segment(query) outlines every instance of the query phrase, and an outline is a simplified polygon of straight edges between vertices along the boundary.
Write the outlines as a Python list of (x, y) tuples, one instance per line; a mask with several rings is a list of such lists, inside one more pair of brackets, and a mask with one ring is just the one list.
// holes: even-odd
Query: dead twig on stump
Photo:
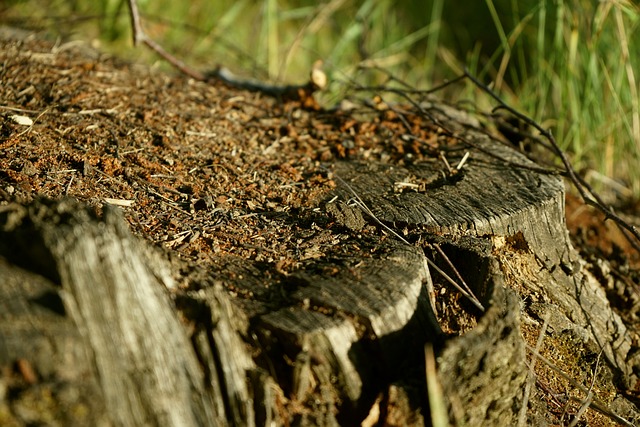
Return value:
[(605, 215), (606, 219), (611, 219), (621, 230), (631, 245), (640, 253), (640, 233), (636, 227), (630, 224), (615, 213), (612, 208), (608, 207), (600, 197), (586, 181), (577, 174), (566, 154), (559, 146), (551, 130), (546, 129), (534, 120), (505, 103), (501, 98), (486, 85), (481, 82), (465, 69), (465, 76), (471, 80), (475, 85), (499, 103), (499, 105), (493, 109), (493, 112), (500, 110), (505, 110), (523, 122), (537, 130), (551, 145), (552, 150), (558, 157), (561, 161), (564, 167), (566, 176), (570, 179), (585, 203), (598, 209)]

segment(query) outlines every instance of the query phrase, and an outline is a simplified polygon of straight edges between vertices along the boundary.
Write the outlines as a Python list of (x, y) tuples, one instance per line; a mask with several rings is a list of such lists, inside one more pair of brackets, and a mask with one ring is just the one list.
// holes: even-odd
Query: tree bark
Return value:
[[(130, 426), (153, 425), (252, 425), (255, 416), (248, 390), (247, 373), (254, 365), (235, 327), (227, 296), (214, 288), (209, 303), (215, 314), (204, 322), (211, 328), (199, 331), (193, 336), (194, 348), (166, 291), (176, 287), (168, 262), (157, 253), (133, 237), (116, 209), (105, 206), (104, 215), (100, 220), (72, 199), (55, 203), (38, 202), (26, 207), (16, 206), (4, 213), (4, 225), (13, 224), (16, 228), (2, 235), (2, 253), (8, 259), (23, 267), (42, 274), (47, 279), (3, 263), (2, 273), (5, 297), (10, 303), (4, 314), (2, 339), (6, 343), (3, 364), (22, 358), (29, 359), (34, 343), (53, 342), (52, 357), (64, 362), (62, 367), (52, 368), (49, 360), (34, 359), (34, 370), (49, 378), (52, 394), (51, 412), (62, 412), (65, 396), (58, 388), (60, 382), (69, 381), (78, 391), (88, 388), (92, 394), (79, 397), (77, 404), (87, 404), (88, 412), (66, 413), (68, 424), (96, 425), (107, 419), (115, 425)], [(28, 333), (17, 337), (16, 330), (30, 318)], [(72, 381), (67, 379), (66, 371), (72, 372)], [(43, 307), (56, 308), (54, 314)], [(67, 354), (74, 355), (73, 360), (67, 360)], [(24, 280), (26, 287), (17, 285)]]

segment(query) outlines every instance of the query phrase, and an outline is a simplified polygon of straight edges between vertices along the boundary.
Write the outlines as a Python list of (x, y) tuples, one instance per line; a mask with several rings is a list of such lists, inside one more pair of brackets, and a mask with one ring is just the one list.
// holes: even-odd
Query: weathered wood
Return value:
[[(441, 379), (448, 384), (446, 393), (452, 413), (465, 414), (456, 420), (463, 425), (502, 425), (514, 422), (518, 407), (504, 400), (522, 397), (525, 355), (518, 326), (522, 321), (512, 311), (518, 308), (511, 295), (506, 306), (501, 295), (513, 291), (479, 288), (487, 280), (493, 280), (494, 286), (503, 287), (500, 270), (510, 272), (506, 288), (516, 288), (522, 299), (536, 292), (536, 297), (558, 306), (562, 315), (553, 322), (555, 329), (578, 329), (584, 337), (583, 345), (595, 343), (623, 381), (635, 381), (630, 364), (631, 336), (618, 315), (611, 309), (601, 286), (588, 272), (580, 270), (581, 261), (569, 242), (564, 220), (564, 186), (559, 176), (540, 173), (536, 165), (510, 148), (492, 140), (476, 128), (454, 122), (439, 111), (440, 121), (447, 120), (447, 129), (457, 129), (465, 139), (473, 141), (475, 148), (467, 147), (471, 157), (463, 173), (447, 177), (447, 169), (437, 161), (406, 166), (365, 163), (343, 162), (336, 165), (335, 172), (345, 183), (335, 193), (343, 200), (359, 198), (375, 214), (375, 220), (414, 236), (435, 235), (455, 243), (463, 236), (489, 240), (494, 255), (462, 251), (468, 255), (493, 258), (508, 242), (511, 250), (516, 246), (527, 257), (528, 269), (539, 271), (529, 279), (522, 270), (523, 257), (499, 256), (490, 271), (481, 272), (486, 278), (474, 278), (462, 258), (453, 261), (475, 286), (472, 290), (487, 302), (489, 309), (474, 331), (448, 342), (439, 360)], [(501, 361), (509, 360), (509, 381), (494, 373)], [(421, 184), (420, 191), (397, 191), (404, 183)], [(463, 373), (455, 366), (476, 367), (476, 374)], [(481, 366), (476, 362), (481, 355), (489, 355), (496, 363), (486, 360)], [(532, 313), (525, 313), (527, 322), (540, 322), (540, 317), (532, 319)], [(460, 152), (448, 159), (452, 165), (463, 156)], [(509, 330), (508, 334), (498, 338), (495, 333)], [(485, 408), (493, 411), (485, 416)], [(496, 309), (504, 314), (495, 316)]]
[[(0, 258), (0, 364), (5, 370), (12, 369), (13, 375), (4, 375), (0, 384), (2, 398), (0, 402), (0, 425), (40, 425), (48, 420), (56, 420), (63, 425), (93, 426), (104, 425), (110, 421), (106, 413), (101, 387), (93, 374), (93, 365), (82, 338), (72, 319), (68, 316), (59, 294), (59, 288), (44, 277), (17, 267)], [(10, 393), (14, 396), (11, 400), (5, 398)]]
[[(340, 393), (342, 404), (353, 410), (367, 408), (386, 382), (400, 375), (399, 371), (417, 363), (416, 355), (420, 354), (425, 342), (442, 340), (442, 333), (430, 308), (426, 290), (430, 285), (430, 278), (424, 253), (418, 248), (390, 242), (385, 245), (389, 247), (385, 256), (368, 259), (353, 256), (359, 265), (355, 268), (336, 268), (337, 272), (331, 275), (302, 273), (294, 275), (299, 285), (291, 297), (300, 304), (260, 316), (256, 329), (269, 332), (284, 344), (286, 354), (293, 359), (311, 355), (316, 362), (330, 367), (332, 375), (338, 377), (331, 386)], [(302, 400), (310, 383), (319, 380), (307, 371), (309, 377), (294, 381), (293, 388), (295, 396)], [(292, 371), (289, 376), (296, 377)]]
[[(564, 192), (560, 177), (544, 173), (531, 161), (486, 135), (479, 123), (462, 112), (435, 102), (421, 104), (422, 125), (444, 128), (471, 143), (440, 147), (453, 167), (469, 151), (469, 162), (459, 171), (448, 169), (441, 159), (386, 163), (343, 161), (329, 167), (339, 187), (329, 195), (311, 189), (300, 211), (281, 204), (277, 213), (302, 231), (314, 221), (332, 226), (316, 234), (327, 242), (314, 256), (301, 257), (299, 269), (278, 271), (272, 264), (229, 255), (206, 265), (187, 264), (132, 238), (120, 216), (107, 207), (102, 218), (70, 200), (0, 207), (0, 264), (0, 365), (0, 423), (35, 424), (55, 420), (66, 425), (357, 425), (366, 418), (366, 424), (419, 425), (429, 420), (422, 345), (432, 341), (437, 352), (438, 374), (452, 423), (460, 425), (513, 425), (522, 405), (530, 353), (524, 341), (539, 332), (543, 317), (550, 315), (545, 342), (561, 353), (602, 352), (604, 385), (638, 381), (630, 366), (630, 336), (607, 302), (606, 295), (568, 243), (564, 220)], [(427, 255), (446, 271), (451, 269), (432, 245), (438, 243), (487, 310), (484, 314), (468, 304), (427, 265)], [(534, 383), (527, 421), (534, 426), (545, 420), (544, 395)], [(638, 410), (619, 395), (613, 402), (637, 420)], [(208, 162), (211, 158), (196, 156), (185, 143), (179, 154)], [(221, 158), (240, 170), (248, 165), (235, 156)], [(376, 216), (372, 219), (354, 200), (361, 199)], [(151, 122), (143, 124), (155, 135), (166, 135)], [(266, 170), (255, 168), (254, 181), (260, 183)], [(190, 111), (209, 111), (210, 105), (198, 104)], [(590, 367), (579, 366), (581, 376), (591, 375)], [(25, 162), (24, 175), (33, 174), (34, 167)], [(180, 93), (180, 103), (190, 103), (190, 95)], [(89, 163), (81, 156), (85, 180)], [(263, 215), (252, 208), (246, 217)], [(46, 107), (36, 101), (29, 109)], [(266, 150), (251, 142), (264, 157)], [(148, 116), (132, 104), (130, 110)], [(130, 179), (127, 166), (120, 171)]]
[(505, 287), (497, 262), (492, 261), (489, 278), (493, 292), (488, 309), (475, 328), (459, 338), (449, 341), (439, 358), (438, 374), (443, 390), (443, 396), (451, 407), (452, 418), (456, 425), (514, 425), (514, 402), (522, 398), (522, 392), (528, 370), (525, 357), (525, 348), (520, 329), (520, 311), (519, 298), (514, 291)]
[[(404, 379), (401, 371), (416, 369), (424, 342), (444, 340), (425, 291), (433, 286), (422, 248), (380, 240), (377, 255), (366, 260), (355, 254), (351, 267), (336, 266), (329, 275), (314, 270), (297, 272), (291, 278), (297, 285), (289, 307), (251, 317), (251, 328), (270, 349), (266, 354), (282, 373), (278, 384), (256, 368), (238, 334), (247, 329), (229, 304), (228, 298), (218, 287), (210, 288), (194, 298), (203, 302), (198, 329), (190, 342), (163, 289), (175, 287), (169, 268), (155, 252), (141, 248), (115, 213), (107, 209), (103, 220), (98, 220), (69, 200), (58, 204), (35, 204), (27, 208), (15, 207), (4, 212), (3, 256), (62, 285), (38, 285), (42, 279), (30, 279), (26, 289), (13, 289), (4, 301), (27, 301), (31, 311), (35, 293), (48, 295), (49, 303), (62, 295), (58, 317), (70, 332), (48, 329), (38, 332), (50, 340), (73, 335), (72, 354), (87, 355), (93, 361), (74, 364), (75, 372), (93, 372), (95, 379), (76, 385), (95, 399), (81, 403), (95, 408), (87, 422), (107, 418), (120, 425), (151, 424), (248, 424), (282, 420), (274, 404), (279, 389), (304, 406), (321, 396), (323, 407), (298, 419), (301, 425), (351, 423), (363, 418), (376, 397), (391, 382)], [(503, 284), (498, 266), (509, 269), (509, 261), (498, 257), (490, 269), (468, 266), (462, 272), (490, 309), (472, 332), (447, 342), (439, 359), (439, 370), (454, 419), (462, 424), (512, 422), (516, 412), (511, 400), (520, 398), (526, 373), (516, 298)], [(618, 318), (606, 309), (606, 299), (587, 275), (578, 286), (568, 288), (569, 277), (561, 267), (540, 272), (537, 279), (522, 282), (538, 293), (545, 293), (562, 308), (550, 322), (554, 328), (586, 331), (585, 342), (600, 339), (606, 355), (625, 376), (628, 339)], [(398, 212), (431, 211), (430, 203), (442, 203), (441, 212), (451, 211), (462, 202), (448, 202), (440, 188), (425, 193), (391, 195), (388, 190), (403, 171), (340, 164), (339, 170), (352, 188), (337, 190), (344, 199), (351, 189), (384, 221), (399, 230)], [(475, 226), (462, 233), (463, 225), (440, 219), (449, 226), (436, 229), (404, 216), (403, 225), (454, 239), (471, 233), (492, 243), (488, 247), (498, 251), (514, 231), (538, 236), (537, 251), (544, 254), (543, 243), (555, 238), (544, 221), (519, 227), (516, 219), (496, 221), (467, 195), (463, 224), (475, 215), (486, 228)], [(8, 364), (31, 352), (15, 342), (15, 319), (20, 318), (21, 303), (11, 310), (3, 334)], [(537, 217), (551, 218), (560, 207), (546, 199), (530, 201), (529, 210), (538, 209)], [(358, 225), (360, 212), (344, 203), (334, 218)], [(613, 322), (622, 333), (615, 340), (601, 331)], [(35, 371), (44, 376), (52, 369), (33, 359)], [(522, 244), (535, 262), (536, 253), (522, 236)], [(581, 307), (586, 304), (599, 307), (586, 317)], [(360, 185), (364, 169), (371, 185)], [(278, 360), (281, 356), (293, 361), (289, 368)], [(506, 364), (505, 379), (495, 373)], [(549, 278), (554, 278), (545, 289), (538, 284)], [(480, 188), (473, 186), (473, 197), (480, 197)], [(493, 258), (492, 253), (486, 251), (475, 256)], [(563, 233), (552, 247), (566, 241)], [(576, 257), (568, 247), (564, 256)], [(38, 312), (33, 318), (52, 316)], [(553, 213), (539, 211), (550, 206)], [(182, 311), (190, 311), (188, 300)], [(459, 184), (475, 173), (469, 172)]]
[[(438, 160), (405, 166), (365, 163), (341, 162), (336, 165), (335, 173), (348, 183), (351, 189), (343, 188), (338, 193), (345, 199), (353, 198), (352, 189), (366, 203), (378, 219), (399, 229), (406, 227), (410, 230), (441, 235), (509, 236), (521, 231), (525, 239), (535, 252), (553, 262), (566, 256), (565, 249), (567, 233), (564, 223), (564, 185), (558, 176), (539, 174), (526, 169), (537, 166), (507, 146), (485, 137), (475, 141), (482, 146), (484, 152), (469, 147), (470, 156), (466, 165), (459, 174), (448, 177), (444, 164)], [(404, 183), (425, 183), (425, 190), (396, 192), (397, 184)], [(467, 150), (461, 150), (449, 158), (450, 163), (455, 164)]]
[[(419, 356), (424, 342), (444, 340), (425, 291), (433, 286), (423, 249), (387, 240), (378, 242), (376, 256), (366, 259), (354, 254), (353, 262), (333, 268), (328, 275), (311, 268), (290, 277), (298, 286), (291, 296), (291, 305), (268, 313), (258, 310), (250, 320), (250, 328), (269, 348), (266, 355), (281, 373), (277, 383), (256, 369), (239, 335), (248, 328), (229, 305), (228, 297), (216, 286), (188, 300), (182, 310), (189, 311), (189, 301), (202, 301), (204, 314), (197, 316), (199, 328), (189, 342), (183, 326), (179, 323), (165, 290), (175, 288), (169, 267), (155, 252), (141, 248), (115, 213), (107, 208), (101, 221), (69, 201), (7, 209), (3, 215), (4, 229), (0, 253), (11, 261), (44, 275), (61, 286), (39, 284), (43, 279), (30, 279), (27, 288), (10, 287), (5, 301), (29, 301), (10, 308), (3, 334), (6, 350), (5, 364), (26, 357), (41, 376), (52, 369), (28, 357), (36, 338), (23, 348), (11, 333), (22, 311), (34, 310), (34, 293), (47, 295), (48, 304), (62, 296), (58, 317), (69, 333), (41, 325), (38, 334), (57, 341), (67, 334), (75, 337), (70, 347), (78, 359), (74, 374), (90, 371), (95, 379), (76, 385), (96, 399), (79, 403), (94, 408), (88, 422), (107, 418), (119, 425), (158, 424), (184, 425), (283, 422), (274, 402), (280, 392), (306, 406), (314, 399), (323, 405), (297, 419), (301, 425), (352, 423), (364, 417), (376, 398), (392, 381), (407, 379), (401, 373), (420, 367)], [(489, 309), (472, 332), (447, 342), (439, 358), (439, 371), (455, 421), (465, 424), (513, 422), (517, 410), (512, 400), (521, 398), (526, 369), (515, 294), (502, 284), (500, 269), (509, 269), (509, 261), (498, 256), (491, 268), (469, 267), (462, 272)], [(475, 255), (489, 259), (515, 235), (536, 235), (538, 240), (532, 246), (523, 236), (521, 244), (533, 261), (554, 237), (548, 221), (517, 224), (528, 215), (498, 213), (499, 221), (472, 198), (481, 196), (480, 188), (472, 184), (473, 195), (463, 197), (465, 213), (460, 224), (442, 218), (438, 229), (412, 219), (406, 212), (432, 212), (430, 203), (440, 203), (441, 212), (451, 212), (463, 202), (448, 202), (441, 188), (422, 194), (390, 194), (394, 181), (403, 171), (340, 164), (339, 170), (352, 188), (337, 190), (344, 199), (352, 189), (386, 223), (399, 229), (401, 212), (404, 226), (453, 239), (472, 234), (491, 241), (490, 251)], [(562, 259), (548, 257), (538, 278), (520, 283), (560, 304), (560, 310), (550, 323), (554, 328), (586, 331), (585, 340), (602, 344), (606, 357), (626, 376), (628, 338), (618, 318), (607, 307), (606, 300), (588, 275), (573, 283), (563, 268), (549, 269), (549, 262), (562, 263)], [(557, 196), (532, 200), (528, 191), (524, 199), (506, 198), (537, 212), (536, 217), (552, 218), (558, 213)], [(336, 218), (360, 227), (354, 207), (343, 203)], [(614, 339), (602, 331), (613, 322), (621, 333)], [(508, 181), (495, 180), (493, 189), (513, 185)], [(569, 246), (561, 258), (576, 259)], [(519, 277), (510, 277), (505, 286), (517, 285)], [(22, 274), (7, 266), (7, 277)], [(471, 171), (454, 185), (460, 185), (475, 173)], [(496, 373), (505, 365), (509, 366), (504, 378)], [(567, 241), (563, 233), (551, 248)], [(549, 278), (555, 279), (542, 288), (538, 283)], [(371, 181), (367, 187), (359, 183), (365, 176)], [(588, 314), (582, 307), (589, 305), (597, 308)], [(292, 365), (282, 364), (280, 357), (290, 358)], [(481, 226), (468, 226), (476, 216)], [(52, 316), (38, 311), (33, 318)], [(81, 360), (85, 353), (93, 363)], [(510, 169), (491, 169), (502, 173)], [(474, 271), (482, 275), (473, 279)]]
[[(165, 291), (176, 287), (167, 263), (132, 237), (122, 219), (112, 208), (105, 207), (103, 220), (98, 220), (76, 202), (66, 200), (54, 204), (36, 203), (26, 208), (5, 209), (0, 251), (4, 257), (40, 272), (62, 286), (57, 289), (47, 284), (49, 299), (62, 298), (62, 313), (70, 316), (59, 320), (74, 338), (69, 354), (86, 355), (91, 362), (89, 379), (77, 379), (79, 387), (98, 383), (100, 397), (94, 396), (96, 408), (104, 403), (106, 413), (94, 412), (91, 421), (107, 417), (116, 425), (129, 426), (152, 425), (251, 425), (253, 406), (247, 387), (247, 372), (253, 365), (233, 326), (225, 296), (215, 293), (218, 304), (212, 329), (197, 337), (206, 337), (198, 348), (214, 347), (204, 359), (206, 375)], [(33, 342), (23, 341), (6, 348), (6, 360), (24, 358), (30, 361)], [(3, 341), (7, 342), (22, 319), (14, 313), (32, 305), (21, 303), (3, 326)], [(29, 281), (24, 289), (10, 288), (18, 301), (29, 301), (29, 290), (39, 286), (43, 279)], [(59, 331), (53, 326), (48, 326), (39, 332), (54, 343), (61, 339)], [(77, 375), (90, 369), (85, 363), (78, 366)], [(17, 275), (8, 273), (8, 277), (18, 281)], [(39, 362), (36, 367), (39, 373), (44, 368)]]

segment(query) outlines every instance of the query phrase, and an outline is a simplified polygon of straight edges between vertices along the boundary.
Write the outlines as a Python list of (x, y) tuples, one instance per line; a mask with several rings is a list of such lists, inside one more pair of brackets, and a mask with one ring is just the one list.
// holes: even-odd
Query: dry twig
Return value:
[(630, 224), (615, 213), (612, 208), (606, 206), (604, 202), (588, 183), (581, 177), (577, 174), (567, 156), (559, 146), (551, 130), (546, 129), (534, 120), (505, 103), (501, 98), (488, 87), (467, 71), (465, 71), (465, 76), (471, 80), (475, 85), (500, 104), (492, 111), (505, 110), (526, 124), (534, 128), (549, 142), (554, 153), (561, 161), (564, 167), (564, 173), (571, 181), (581, 196), (585, 204), (595, 207), (603, 213), (607, 219), (611, 219), (618, 226), (629, 242), (640, 253), (640, 233), (636, 227)]
[(128, 0), (129, 11), (130, 15), (134, 45), (144, 44), (154, 51), (183, 73), (197, 80), (201, 81), (206, 80), (206, 76), (198, 71), (193, 69), (177, 58), (165, 50), (158, 44), (147, 36), (143, 29), (136, 0)]
[[(486, 85), (481, 82), (466, 69), (464, 74), (429, 90), (418, 90), (411, 87), (401, 80), (396, 78), (387, 71), (382, 70), (388, 75), (388, 81), (397, 81), (404, 87), (396, 88), (383, 85), (370, 87), (360, 85), (355, 82), (351, 82), (356, 91), (371, 92), (378, 94), (388, 93), (398, 96), (404, 99), (421, 114), (432, 121), (442, 129), (443, 133), (498, 160), (504, 164), (546, 174), (562, 174), (569, 178), (580, 194), (585, 204), (595, 207), (603, 213), (607, 219), (612, 219), (633, 247), (640, 253), (640, 232), (637, 227), (632, 225), (616, 214), (612, 208), (608, 207), (598, 194), (581, 176), (577, 174), (566, 154), (559, 146), (551, 130), (545, 129), (539, 123), (508, 105), (494, 92)], [(560, 159), (563, 165), (563, 170), (551, 168), (518, 164), (503, 158), (485, 149), (475, 142), (456, 134), (448, 129), (446, 125), (439, 120), (412, 97), (416, 95), (427, 96), (465, 78), (470, 80), (473, 84), (500, 104), (492, 112), (505, 110), (524, 123), (537, 130), (543, 138), (532, 138), (543, 147), (549, 150)], [(394, 106), (393, 111), (398, 112), (398, 108)]]
[[(402, 242), (408, 245), (412, 245), (408, 241), (397, 232), (387, 225), (382, 222), (370, 209), (351, 186), (338, 175), (334, 175), (336, 179), (342, 183), (351, 193), (354, 197), (354, 204), (358, 207), (378, 224)], [(427, 257), (426, 258), (428, 265), (435, 270), (447, 281), (451, 284), (464, 296), (468, 299), (479, 309), (483, 312), (486, 310), (476, 296), (471, 292), (464, 289), (446, 273), (433, 261)], [(450, 265), (453, 266), (453, 265), (442, 251), (442, 254)], [(456, 269), (454, 268), (459, 278), (460, 276)], [(468, 286), (464, 285), (468, 290)]]
[(266, 95), (287, 100), (304, 100), (305, 106), (314, 107), (316, 103), (310, 101), (314, 92), (326, 88), (327, 78), (321, 68), (322, 62), (316, 62), (311, 70), (309, 82), (301, 85), (276, 85), (249, 79), (243, 79), (238, 77), (225, 67), (219, 67), (208, 73), (203, 73), (194, 69), (167, 51), (159, 44), (147, 36), (143, 29), (138, 6), (136, 0), (128, 0), (129, 11), (134, 45), (144, 44), (184, 74), (200, 81), (218, 80), (228, 85), (242, 89), (262, 93)]

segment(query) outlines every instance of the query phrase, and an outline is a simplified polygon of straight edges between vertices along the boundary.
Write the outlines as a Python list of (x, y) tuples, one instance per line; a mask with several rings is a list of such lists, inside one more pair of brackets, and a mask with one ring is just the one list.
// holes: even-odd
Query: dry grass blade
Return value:
[(340, 7), (345, 3), (345, 0), (332, 0), (328, 3), (318, 5), (317, 12), (300, 30), (287, 50), (285, 58), (281, 64), (278, 76), (278, 80), (282, 79), (283, 74), (290, 64), (292, 59), (297, 51), (306, 34), (314, 34), (327, 23), (333, 14), (337, 12)]
[(575, 427), (578, 423), (590, 405), (594, 398), (593, 389), (597, 375), (600, 360), (602, 353), (602, 349), (597, 357), (596, 364), (593, 375), (592, 381), (587, 395), (583, 401), (579, 409), (569, 427)]
[(594, 397), (592, 392), (589, 392), (587, 396), (584, 400), (579, 410), (574, 417), (572, 421), (569, 425), (569, 427), (573, 427), (577, 426), (577, 425), (584, 414), (589, 407)]
[(431, 343), (427, 343), (424, 348), (425, 354), (425, 367), (427, 390), (429, 406), (431, 414), (431, 422), (433, 427), (444, 427), (449, 425), (449, 422), (447, 414), (447, 409), (443, 395), (442, 389), (438, 380), (437, 374), (436, 363), (433, 348)]

